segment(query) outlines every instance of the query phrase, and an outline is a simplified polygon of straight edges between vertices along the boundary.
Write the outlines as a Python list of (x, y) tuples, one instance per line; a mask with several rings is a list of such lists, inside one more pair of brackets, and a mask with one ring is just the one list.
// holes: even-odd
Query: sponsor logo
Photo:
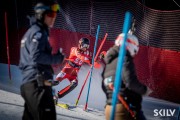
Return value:
[(154, 116), (158, 117), (156, 116), (162, 116), (167, 117), (174, 116), (174, 115), (176, 111), (176, 109), (154, 109)]

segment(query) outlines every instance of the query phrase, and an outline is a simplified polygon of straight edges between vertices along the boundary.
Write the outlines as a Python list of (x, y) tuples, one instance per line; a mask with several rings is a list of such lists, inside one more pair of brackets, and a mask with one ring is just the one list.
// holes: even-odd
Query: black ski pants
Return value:
[(37, 81), (35, 79), (34, 81), (26, 83), (22, 85), (21, 86), (21, 95), (23, 98), (25, 102), (24, 107), (24, 111), (23, 115), (22, 120), (56, 120), (56, 112), (54, 103), (53, 98), (52, 91), (52, 87), (48, 86), (38, 87)]

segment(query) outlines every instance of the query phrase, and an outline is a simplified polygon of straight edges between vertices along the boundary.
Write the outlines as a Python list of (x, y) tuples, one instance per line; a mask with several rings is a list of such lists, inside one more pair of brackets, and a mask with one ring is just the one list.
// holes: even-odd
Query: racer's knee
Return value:
[(78, 81), (79, 80), (75, 79), (71, 81), (71, 87), (74, 88), (78, 85)]
[(56, 80), (61, 81), (63, 80), (66, 74), (67, 73), (65, 73), (61, 71), (56, 77)]

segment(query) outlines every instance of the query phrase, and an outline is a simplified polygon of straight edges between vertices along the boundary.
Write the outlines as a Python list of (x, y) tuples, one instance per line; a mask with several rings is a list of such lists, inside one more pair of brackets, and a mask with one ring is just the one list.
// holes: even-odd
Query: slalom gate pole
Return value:
[[(78, 103), (83, 90), (89, 76), (90, 72), (90, 70), (89, 70), (84, 82), (79, 94), (79, 95), (76, 101), (75, 105), (76, 107)], [(98, 50), (94, 60), (96, 61), (100, 52), (105, 41), (108, 35), (106, 32), (104, 39), (102, 40), (104, 41), (102, 41), (100, 46)]]
[(88, 100), (90, 88), (91, 83), (92, 73), (94, 66), (94, 60), (96, 51), (96, 47), (98, 42), (98, 37), (100, 29), (100, 25), (98, 25), (96, 36), (96, 39), (95, 43), (93, 56), (92, 60), (92, 64), (90, 72), (90, 78), (89, 82), (88, 91), (87, 95), (86, 102), (84, 109), (85, 111), (87, 108)]
[(11, 74), (10, 65), (10, 61), (9, 48), (8, 34), (8, 28), (7, 17), (7, 13), (5, 11), (5, 22), (6, 36), (6, 42), (7, 52), (8, 66), (9, 77), (11, 81)]
[(90, 72), (90, 70), (89, 70), (84, 82), (79, 94), (78, 99), (77, 98), (75, 106), (77, 106), (78, 103), (83, 90), (89, 76)]
[(123, 64), (124, 58), (126, 51), (126, 47), (125, 45), (127, 37), (128, 30), (129, 30), (132, 17), (131, 13), (127, 11), (125, 14), (125, 18), (123, 27), (123, 31), (124, 35), (121, 47), (119, 47), (119, 54), (118, 58), (116, 71), (114, 85), (115, 85), (115, 89), (113, 90), (112, 103), (112, 109), (111, 114), (110, 118), (111, 116), (110, 120), (114, 120), (115, 113), (117, 100), (119, 89), (120, 91), (121, 81), (122, 83), (121, 79), (121, 75)]
[(104, 45), (104, 43), (108, 35), (107, 33), (106, 33), (102, 42), (101, 43), (99, 48), (97, 52), (94, 60), (96, 61), (101, 50), (103, 45)]

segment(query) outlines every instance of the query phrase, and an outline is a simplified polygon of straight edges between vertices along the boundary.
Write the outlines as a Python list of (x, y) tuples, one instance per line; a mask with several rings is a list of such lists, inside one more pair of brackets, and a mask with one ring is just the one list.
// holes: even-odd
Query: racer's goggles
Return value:
[(87, 48), (88, 49), (89, 48), (89, 44), (81, 44), (81, 48)]

